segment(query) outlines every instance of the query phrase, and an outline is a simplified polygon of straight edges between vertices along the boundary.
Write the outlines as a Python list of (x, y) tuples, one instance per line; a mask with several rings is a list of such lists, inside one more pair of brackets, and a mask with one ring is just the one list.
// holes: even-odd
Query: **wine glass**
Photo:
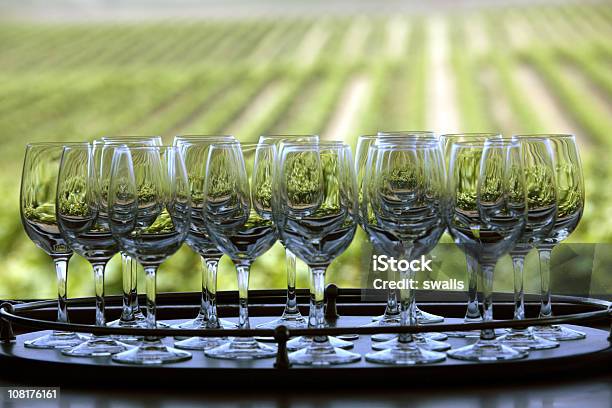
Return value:
[[(116, 147), (124, 145), (131, 146), (152, 146), (161, 145), (161, 137), (157, 136), (107, 136), (93, 142), (93, 150), (95, 170), (99, 178), (102, 209), (105, 214), (107, 213), (107, 198), (110, 181), (110, 173), (113, 154)], [(139, 264), (125, 253), (121, 253), (122, 285), (122, 311), (119, 319), (107, 323), (108, 326), (115, 327), (142, 328), (146, 327), (145, 315), (141, 312), (138, 302), (137, 280)], [(128, 335), (114, 335), (113, 337), (127, 344), (136, 344), (140, 340), (138, 336)]]
[[(419, 154), (426, 152), (426, 159), (431, 162), (427, 165), (438, 171), (443, 181), (445, 177), (444, 163), (440, 147), (436, 138), (432, 136), (424, 135), (420, 132), (415, 135), (404, 134), (400, 137), (385, 136), (377, 140), (374, 145), (370, 147), (370, 152), (373, 156), (371, 162), (368, 162), (369, 168), (375, 168), (378, 152), (378, 147), (392, 150), (398, 146), (415, 149), (424, 149)], [(432, 333), (415, 333), (413, 337), (417, 345), (423, 349), (435, 351), (444, 351), (451, 348), (451, 344), (443, 342), (448, 338), (447, 334), (436, 332)], [(409, 309), (416, 324), (429, 324), (443, 317), (420, 311), (416, 303), (416, 296), (412, 296)], [(372, 345), (373, 350), (383, 350), (394, 346), (398, 340), (396, 334), (380, 334), (371, 337), (373, 341), (381, 342)], [(442, 225), (434, 231), (430, 231), (431, 235), (427, 242), (438, 241), (445, 228), (443, 216), (441, 220)], [(433, 247), (421, 247), (420, 257), (429, 253)], [(360, 208), (367, 208), (366, 196), (364, 191), (364, 201), (360, 201)], [(387, 253), (380, 245), (374, 245), (380, 247), (379, 252)], [(369, 325), (376, 325), (376, 321)], [(392, 321), (387, 325), (394, 325)], [(366, 207), (361, 207), (364, 203)]]
[[(467, 295), (468, 299), (464, 319), (464, 323), (473, 323), (480, 322), (482, 318), (479, 307), (477, 283), (479, 274), (478, 263), (468, 252), (465, 253), (467, 270)], [(461, 133), (457, 134), (445, 134), (440, 136), (440, 142), (445, 160), (445, 166), (448, 172), (452, 147), (455, 143), (470, 142), (483, 142), (488, 139), (497, 138), (501, 138), (501, 134), (497, 133)], [(445, 333), (450, 337), (465, 337), (478, 336), (478, 331), (455, 331)]]
[[(380, 132), (376, 135), (366, 135), (362, 136), (358, 139), (356, 155), (356, 169), (359, 192), (360, 204), (362, 201), (362, 185), (363, 177), (367, 167), (366, 166), (370, 146), (385, 143), (399, 143), (421, 141), (436, 142), (437, 140), (432, 132), (428, 131), (401, 131), (399, 132)], [(384, 315), (372, 318), (375, 322), (364, 326), (369, 327), (381, 325), (387, 326), (400, 325), (400, 312), (396, 295), (396, 290), (389, 289), (386, 308)], [(441, 316), (436, 315), (420, 310), (416, 304), (414, 306), (416, 313), (418, 324), (426, 324), (440, 322), (445, 319)], [(396, 338), (398, 335), (381, 333), (372, 336), (372, 340), (384, 342)], [(421, 335), (434, 340), (444, 340), (448, 337), (442, 333), (425, 333)], [(395, 279), (395, 273), (389, 270), (389, 280)], [(446, 347), (438, 344), (440, 350)]]
[[(314, 291), (310, 297), (314, 297), (316, 328), (325, 327), (324, 311), (324, 286), (326, 269), (336, 257), (346, 250), (355, 235), (357, 220), (357, 198), (355, 176), (350, 147), (340, 142), (324, 142), (314, 143), (286, 142), (279, 159), (276, 181), (278, 184), (273, 191), (274, 218), (281, 236), (286, 246), (310, 267)], [(307, 346), (288, 355), (293, 364), (308, 365), (326, 365), (352, 363), (361, 359), (360, 355), (333, 346), (327, 336), (314, 336)], [(313, 324), (309, 320), (309, 328)]]
[[(185, 166), (177, 147), (150, 146), (144, 147), (121, 146), (114, 150), (111, 171), (111, 177), (108, 198), (108, 208), (111, 232), (123, 251), (143, 265), (145, 273), (147, 304), (146, 322), (149, 329), (156, 329), (156, 277), (158, 267), (180, 248), (186, 237), (189, 228), (191, 211), (190, 193)], [(137, 347), (113, 356), (113, 361), (126, 364), (149, 365), (182, 361), (191, 358), (191, 353), (165, 346), (159, 337), (150, 335), (144, 337)]]
[[(494, 270), (498, 259), (514, 247), (518, 239), (522, 236), (526, 221), (526, 194), (519, 143), (515, 140), (490, 139), (483, 141), (459, 142), (452, 145), (449, 163), (447, 223), (448, 229), (458, 247), (477, 261), (480, 269), (483, 295), (483, 321), (487, 322), (493, 320), (493, 309), (492, 296)], [(473, 344), (448, 351), (447, 356), (457, 359), (475, 361), (511, 360), (526, 357), (527, 351), (506, 346), (498, 342), (494, 329), (483, 329), (477, 342)]]
[(204, 142), (219, 138), (224, 140), (235, 141), (239, 141), (232, 135), (216, 135), (210, 134), (212, 135), (196, 134), (186, 134), (184, 135), (178, 135), (174, 137), (173, 142), (173, 146), (181, 147), (185, 143)]
[[(566, 134), (537, 134), (535, 135), (518, 135), (517, 138), (521, 139), (539, 138), (544, 137), (548, 139), (552, 150), (555, 182), (557, 193), (557, 214), (553, 228), (546, 237), (535, 245), (539, 255), (540, 263), (541, 282), (542, 286), (541, 297), (540, 317), (552, 317), (552, 307), (550, 285), (550, 260), (552, 251), (555, 246), (567, 238), (576, 228), (583, 214), (585, 201), (584, 181), (579, 153), (574, 136)], [(548, 340), (559, 341), (576, 340), (585, 338), (586, 334), (562, 325), (534, 326), (533, 333)]]
[[(271, 195), (273, 174), (275, 162), (275, 146), (271, 144), (250, 144), (227, 143), (211, 145), (209, 153), (204, 193), (203, 216), (211, 238), (222, 251), (231, 258), (236, 267), (239, 293), (239, 329), (250, 329), (248, 310), (248, 290), (250, 270), (253, 261), (270, 249), (277, 240), (277, 232), (272, 220)], [(252, 337), (234, 337), (231, 341), (220, 346), (205, 351), (205, 355), (215, 358), (239, 360), (268, 358), (276, 356), (276, 347), (270, 346), (260, 343)]]
[[(94, 276), (96, 303), (95, 325), (101, 327), (105, 326), (104, 276), (107, 263), (119, 250), (108, 226), (108, 219), (101, 209), (101, 193), (94, 163), (92, 145), (69, 145), (64, 147), (60, 164), (56, 197), (56, 215), (61, 235), (68, 245), (73, 251), (87, 259), (93, 268)], [(62, 350), (62, 354), (74, 357), (93, 357), (106, 356), (126, 350), (128, 346), (107, 335), (92, 335), (87, 341), (73, 348)]]
[[(67, 298), (66, 292), (67, 282), (68, 263), (73, 253), (60, 233), (56, 216), (55, 202), (57, 183), (60, 161), (64, 145), (87, 146), (87, 143), (73, 143), (50, 142), (27, 144), (22, 174), (20, 196), (20, 208), (21, 220), (27, 235), (36, 245), (51, 257), (55, 265), (58, 295), (57, 322), (68, 323)], [(54, 330), (49, 334), (25, 342), (25, 347), (41, 349), (59, 349), (75, 347), (86, 339), (76, 333)]]
[[(223, 254), (212, 241), (208, 234), (203, 216), (204, 194), (204, 186), (206, 171), (206, 163), (210, 146), (214, 143), (238, 143), (233, 136), (203, 136), (199, 137), (176, 137), (174, 143), (178, 147), (186, 166), (190, 190), (192, 207), (191, 222), (186, 241), (187, 245), (201, 257), (202, 263), (202, 289), (200, 307), (198, 314), (195, 318), (174, 326), (183, 329), (203, 329), (208, 328), (215, 329), (223, 327), (234, 328), (236, 324), (218, 318), (216, 296), (218, 263)], [(174, 336), (180, 342), (174, 342), (177, 348), (192, 350), (203, 350), (219, 346), (228, 339), (213, 337), (190, 337)]]
[[(409, 262), (425, 255), (436, 245), (444, 230), (444, 196), (445, 192), (443, 163), (439, 146), (436, 140), (415, 140), (407, 142), (372, 145), (369, 150), (367, 166), (370, 170), (365, 176), (362, 184), (363, 196), (360, 204), (361, 208), (362, 224), (375, 248), (387, 255)], [(445, 355), (431, 350), (445, 350), (450, 348), (450, 344), (440, 343), (423, 336), (404, 333), (386, 342), (372, 347), (381, 351), (366, 354), (366, 360), (375, 363), (405, 365), (435, 363), (445, 359)], [(401, 325), (415, 325), (417, 322), (413, 288), (400, 289)], [(414, 278), (415, 271), (400, 269), (401, 280), (409, 280)]]
[[(296, 256), (289, 250), (285, 246), (285, 256), (287, 280), (287, 295), (285, 307), (280, 318), (258, 325), (257, 328), (267, 328), (272, 329), (282, 325), (291, 328), (303, 328), (307, 326), (307, 321), (300, 313), (297, 302), (296, 287)], [(319, 135), (262, 135), (259, 139), (259, 143), (268, 144), (272, 143), (276, 146), (277, 158), (282, 146), (284, 142), (297, 141), (315, 143), (319, 142)], [(281, 238), (281, 244), (284, 244)]]
[[(519, 138), (527, 196), (527, 220), (524, 232), (517, 242), (515, 246), (509, 253), (512, 259), (514, 274), (514, 301), (515, 305), (514, 316), (515, 321), (525, 319), (523, 283), (523, 272), (525, 258), (532, 248), (550, 234), (555, 222), (557, 211), (557, 198), (550, 140), (543, 138), (537, 138)], [(532, 328), (526, 327), (512, 329), (499, 339), (503, 344), (516, 348), (525, 348), (533, 350), (548, 349), (558, 347), (559, 343), (534, 335)]]

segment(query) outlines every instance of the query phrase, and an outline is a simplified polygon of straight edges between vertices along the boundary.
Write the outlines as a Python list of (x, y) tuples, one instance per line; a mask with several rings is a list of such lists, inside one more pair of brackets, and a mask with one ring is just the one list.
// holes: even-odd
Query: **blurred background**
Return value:
[[(568, 241), (576, 244), (557, 249), (553, 255), (553, 291), (599, 295), (611, 293), (612, 241), (612, 164), (608, 161), (612, 150), (612, 2), (599, 1), (526, 1), (432, 0), (428, 2), (380, 0), (167, 0), (0, 0), (0, 281), (0, 298), (38, 298), (55, 296), (55, 277), (51, 260), (24, 235), (19, 214), (19, 181), (26, 142), (94, 139), (106, 135), (162, 135), (168, 144), (179, 133), (233, 134), (243, 141), (255, 141), (261, 133), (315, 133), (326, 139), (343, 139), (354, 147), (358, 136), (382, 130), (433, 130), (439, 132), (479, 131), (575, 133), (580, 146), (586, 179), (587, 205), (581, 224)], [(159, 291), (199, 291), (199, 258), (186, 247), (161, 266)], [(345, 287), (359, 287), (371, 253), (361, 231), (350, 248), (331, 267), (328, 280)], [(251, 288), (284, 288), (283, 249), (278, 245), (254, 263)], [(463, 255), (451, 243), (435, 249), (435, 278), (466, 278)], [(69, 297), (93, 295), (92, 275), (88, 263), (76, 256), (70, 262)], [(498, 267), (495, 290), (512, 290), (510, 260), (504, 259)], [(236, 289), (235, 274), (230, 261), (224, 258), (220, 271), (220, 289)], [(114, 259), (107, 274), (107, 294), (120, 292), (119, 261)], [(540, 290), (534, 252), (527, 261), (527, 292)], [(308, 286), (303, 264), (298, 275), (298, 287)]]

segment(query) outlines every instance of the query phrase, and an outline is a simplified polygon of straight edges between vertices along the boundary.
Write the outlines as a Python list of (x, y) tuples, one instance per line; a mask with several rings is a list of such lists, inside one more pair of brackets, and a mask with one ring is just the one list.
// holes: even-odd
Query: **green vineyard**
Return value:
[[(319, 134), (326, 139), (343, 139), (354, 147), (358, 136), (382, 130), (431, 129), (440, 132), (476, 131), (576, 133), (580, 145), (587, 184), (587, 207), (579, 228), (570, 238), (576, 243), (612, 243), (612, 165), (609, 161), (612, 146), (612, 3), (572, 5), (484, 8), (421, 14), (383, 13), (370, 15), (216, 19), (171, 19), (137, 22), (40, 22), (5, 18), (0, 21), (0, 182), (2, 188), (0, 222), (0, 297), (50, 297), (55, 294), (52, 261), (23, 234), (19, 213), (19, 181), (26, 142), (83, 140), (118, 134), (161, 134), (167, 143), (177, 134), (234, 134), (242, 141), (255, 141), (259, 135), (279, 133)], [(199, 290), (199, 259), (186, 246), (163, 266), (159, 275), (159, 290)], [(328, 281), (352, 287), (360, 286), (360, 270), (370, 256), (361, 232), (349, 250), (333, 264)], [(283, 249), (278, 245), (253, 264), (252, 287), (284, 287)], [(75, 256), (71, 262), (69, 296), (87, 296), (94, 290), (88, 265)], [(221, 263), (220, 289), (235, 288), (235, 275), (228, 259)], [(107, 278), (107, 293), (120, 292), (119, 262), (113, 259)], [(460, 253), (448, 273), (463, 277)], [(303, 269), (297, 283), (304, 288), (307, 282)]]

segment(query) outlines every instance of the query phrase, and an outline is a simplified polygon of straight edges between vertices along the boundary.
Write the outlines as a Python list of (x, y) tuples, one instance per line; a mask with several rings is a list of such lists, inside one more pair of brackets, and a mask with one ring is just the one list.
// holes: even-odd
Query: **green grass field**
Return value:
[[(340, 138), (354, 145), (358, 135), (387, 130), (430, 128), (437, 131), (576, 132), (582, 153), (587, 184), (587, 207), (579, 229), (571, 236), (571, 242), (612, 243), (612, 165), (608, 160), (612, 147), (612, 4), (601, 4), (482, 9), (438, 14), (336, 17), (176, 20), (116, 23), (44, 22), (0, 20), (0, 184), (2, 188), (0, 220), (0, 298), (54, 296), (54, 276), (50, 259), (30, 242), (22, 231), (18, 205), (20, 171), (26, 142), (83, 140), (116, 134), (161, 134), (168, 143), (179, 133), (232, 133), (243, 141), (253, 141), (265, 133), (317, 133), (326, 138)], [(165, 264), (159, 275), (159, 290), (198, 290), (198, 258), (185, 247)], [(364, 237), (360, 234), (353, 245), (331, 268), (329, 280), (345, 286), (359, 286)], [(254, 264), (251, 287), (283, 287), (282, 248), (277, 246)], [(93, 291), (90, 272), (85, 262), (75, 257), (71, 263), (69, 296), (89, 295)], [(223, 261), (220, 279), (221, 289), (235, 288), (235, 276), (227, 259)], [(121, 285), (117, 262), (112, 262), (107, 281), (108, 293), (117, 293)], [(462, 265), (456, 264), (445, 274), (462, 277)], [(500, 283), (509, 288), (510, 277), (505, 273)], [(301, 270), (298, 286), (306, 286), (306, 278)]]

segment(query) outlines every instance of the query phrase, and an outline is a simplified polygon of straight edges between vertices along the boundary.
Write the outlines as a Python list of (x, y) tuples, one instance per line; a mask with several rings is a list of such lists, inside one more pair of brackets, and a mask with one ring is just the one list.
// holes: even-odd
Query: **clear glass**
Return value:
[[(21, 220), (26, 233), (36, 246), (41, 249), (50, 256), (55, 264), (58, 300), (57, 322), (68, 323), (67, 296), (67, 282), (68, 264), (73, 252), (62, 237), (59, 230), (55, 208), (57, 180), (64, 143), (37, 143), (27, 145), (22, 174), (20, 196), (20, 204)], [(61, 349), (74, 347), (85, 341), (84, 337), (76, 333), (53, 330), (50, 334), (25, 342), (25, 346), (29, 348), (48, 349)], [(87, 146), (87, 142), (81, 145)]]
[[(535, 135), (519, 135), (515, 137), (521, 139), (545, 138), (549, 141), (552, 151), (555, 183), (557, 191), (557, 204), (558, 210), (554, 225), (548, 235), (535, 245), (539, 255), (541, 279), (541, 304), (539, 317), (552, 317), (552, 308), (550, 284), (550, 262), (552, 251), (556, 245), (566, 239), (575, 229), (580, 221), (584, 210), (585, 190), (582, 168), (579, 152), (573, 135), (555, 134), (537, 134)], [(534, 334), (545, 339), (555, 341), (564, 341), (584, 339), (587, 334), (561, 325), (533, 327)]]
[[(311, 268), (313, 292), (310, 299), (314, 304), (314, 319), (309, 319), (309, 327), (325, 328), (324, 307), (324, 294), (325, 272), (330, 263), (349, 246), (355, 234), (357, 223), (357, 207), (356, 184), (352, 158), (349, 146), (339, 142), (302, 143), (297, 141), (286, 143), (280, 154), (277, 170), (277, 186), (273, 190), (274, 218), (284, 244)], [(327, 336), (315, 336), (305, 348), (290, 353), (289, 357), (291, 362), (298, 365), (331, 365), (351, 363), (361, 359), (360, 355), (333, 346)]]
[[(519, 139), (527, 196), (527, 220), (523, 234), (518, 240), (515, 246), (509, 253), (512, 259), (514, 276), (514, 301), (515, 305), (514, 320), (525, 320), (523, 280), (524, 261), (529, 251), (551, 232), (556, 218), (557, 210), (557, 198), (552, 160), (552, 150), (548, 139), (523, 138)], [(545, 339), (535, 335), (530, 327), (511, 328), (508, 333), (499, 338), (501, 343), (512, 347), (536, 350), (555, 348), (559, 346), (558, 342)]]
[[(113, 154), (108, 199), (108, 208), (111, 232), (123, 251), (143, 265), (145, 271), (147, 306), (146, 322), (149, 329), (157, 328), (156, 313), (156, 279), (158, 266), (180, 248), (187, 235), (190, 223), (191, 211), (190, 191), (184, 162), (176, 147), (162, 147), (158, 146), (138, 147), (125, 145), (114, 149)], [(113, 361), (126, 364), (153, 365), (182, 361), (191, 358), (191, 353), (165, 346), (158, 336), (145, 336), (137, 347), (113, 356)]]
[[(482, 321), (482, 317), (480, 312), (477, 287), (478, 283), (478, 277), (480, 274), (478, 262), (470, 255), (466, 253), (467, 299), (466, 312), (464, 318), (464, 323), (474, 323)], [(501, 134), (497, 133), (459, 133), (457, 134), (447, 134), (441, 135), (439, 140), (445, 160), (446, 173), (449, 174), (450, 159), (452, 148), (455, 143), (475, 142), (483, 142), (489, 139), (497, 139), (501, 138)], [(466, 337), (479, 336), (478, 331), (456, 331), (445, 333), (450, 337)]]
[[(362, 192), (360, 204), (361, 223), (376, 251), (401, 260), (411, 261), (425, 255), (437, 244), (445, 228), (443, 209), (445, 188), (444, 183), (444, 170), (441, 152), (436, 140), (412, 139), (398, 141), (386, 141), (370, 145), (366, 167), (370, 170), (364, 175), (361, 188)], [(403, 365), (435, 363), (445, 359), (445, 355), (430, 350), (449, 350), (450, 345), (438, 342), (423, 335), (402, 334), (384, 343), (374, 344), (373, 348), (380, 351), (366, 354), (366, 360), (373, 363)], [(415, 291), (408, 288), (400, 290), (400, 325), (417, 325)], [(400, 271), (400, 279), (413, 279), (415, 271)]]
[[(181, 329), (230, 328), (237, 327), (234, 323), (218, 318), (216, 299), (218, 266), (222, 253), (216, 246), (209, 236), (203, 216), (203, 209), (204, 201), (203, 196), (206, 171), (206, 161), (208, 157), (210, 146), (214, 143), (237, 143), (233, 136), (176, 136), (173, 144), (178, 147), (186, 166), (191, 195), (192, 208), (190, 229), (186, 239), (187, 245), (201, 257), (202, 262), (201, 277), (201, 299), (198, 314), (195, 318), (174, 326)], [(193, 350), (203, 350), (218, 346), (228, 340), (224, 338), (213, 338), (176, 336), (175, 339), (180, 341), (175, 343), (175, 347)]]
[[(478, 262), (480, 267), (483, 297), (482, 302), (483, 307), (482, 314), (484, 322), (493, 320), (493, 279), (495, 267), (498, 259), (513, 248), (523, 233), (526, 224), (527, 208), (526, 194), (519, 143), (514, 140), (503, 140), (489, 139), (483, 143), (474, 141), (453, 144), (450, 160), (448, 180), (449, 204), (447, 212), (447, 223), (449, 232), (460, 249)], [(495, 330), (485, 329), (481, 331), (479, 340), (473, 344), (448, 351), (447, 355), (452, 358), (473, 361), (490, 361), (519, 359), (527, 356), (527, 351), (506, 346), (497, 340)]]
[[(281, 325), (291, 328), (302, 328), (307, 327), (308, 322), (304, 316), (302, 316), (298, 308), (296, 290), (296, 256), (289, 250), (285, 246), (286, 276), (287, 274), (287, 295), (285, 307), (281, 316), (277, 319), (258, 325), (257, 328), (264, 328), (273, 329)], [(262, 135), (259, 139), (259, 143), (266, 144), (275, 144), (277, 153), (276, 157), (278, 158), (285, 142), (295, 141), (307, 143), (319, 143), (319, 135)], [(295, 341), (289, 347), (300, 347)], [(274, 166), (278, 166), (277, 162)]]
[(184, 135), (178, 135), (174, 137), (173, 142), (173, 146), (177, 147), (182, 148), (184, 144), (202, 143), (218, 141), (230, 141), (239, 142), (233, 135), (218, 135), (210, 134), (212, 135), (192, 134), (186, 134)]
[[(122, 252), (121, 257), (122, 283), (122, 311), (119, 319), (107, 323), (108, 326), (119, 327), (138, 327), (142, 328), (146, 327), (145, 317), (140, 308), (138, 302), (137, 275), (138, 277), (139, 264), (128, 255)], [(125, 145), (132, 146), (161, 146), (162, 140), (160, 136), (106, 136), (93, 142), (94, 158), (99, 164), (101, 189), (108, 191), (110, 169), (113, 153), (113, 149), (117, 146)], [(136, 336), (126, 335), (117, 335), (113, 337), (125, 343), (130, 344), (138, 343), (140, 339)]]
[[(400, 143), (404, 141), (421, 140), (433, 141), (437, 140), (433, 131), (380, 131), (375, 135), (365, 135), (360, 137), (358, 141), (356, 153), (356, 170), (358, 186), (361, 191), (361, 184), (369, 147), (374, 143), (380, 144), (385, 142), (396, 143)], [(393, 290), (388, 290), (388, 296), (385, 311), (383, 315), (372, 317), (374, 322), (384, 320), (383, 325), (399, 325), (399, 306), (397, 300), (397, 293)], [(443, 322), (445, 318), (420, 310), (417, 305), (416, 311), (419, 324), (425, 324)], [(373, 335), (371, 340), (378, 341), (386, 341), (398, 337), (394, 335), (384, 334)], [(445, 339), (447, 336), (441, 335), (435, 339)], [(374, 323), (366, 326), (375, 326), (378, 324)], [(395, 276), (389, 276), (389, 279), (395, 279)]]
[[(108, 224), (108, 216), (102, 209), (103, 192), (100, 188), (92, 146), (68, 146), (64, 147), (60, 164), (56, 197), (56, 212), (60, 234), (72, 250), (89, 261), (93, 268), (96, 303), (95, 324), (100, 327), (105, 326), (104, 274), (107, 263), (119, 250), (116, 242), (112, 237)], [(106, 335), (91, 335), (87, 341), (73, 348), (62, 350), (62, 354), (74, 357), (93, 357), (106, 356), (126, 350), (128, 346)]]
[[(203, 198), (203, 216), (212, 240), (223, 253), (230, 257), (236, 266), (239, 296), (239, 329), (250, 329), (248, 309), (248, 290), (251, 264), (260, 256), (271, 248), (277, 240), (277, 232), (272, 219), (271, 197), (272, 183), (272, 174), (274, 170), (276, 147), (272, 144), (244, 145), (224, 143), (211, 145), (206, 166), (207, 170)], [(252, 337), (233, 337), (231, 341), (218, 347), (206, 350), (205, 355), (213, 358), (239, 360), (270, 358), (276, 356), (276, 347), (260, 343)]]

